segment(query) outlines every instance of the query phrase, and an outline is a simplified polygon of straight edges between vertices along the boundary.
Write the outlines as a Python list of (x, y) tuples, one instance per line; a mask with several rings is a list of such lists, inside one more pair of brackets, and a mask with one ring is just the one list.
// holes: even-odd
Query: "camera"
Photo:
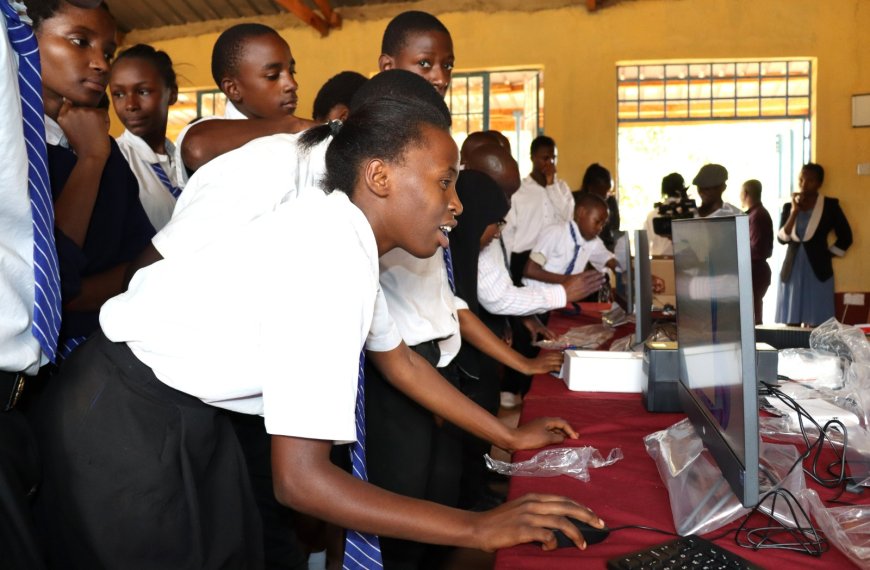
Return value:
[(666, 237), (671, 237), (671, 225), (673, 219), (683, 219), (692, 218), (697, 216), (697, 208), (695, 200), (685, 197), (678, 199), (672, 199), (665, 202), (655, 203), (654, 206), (658, 213), (658, 217), (653, 218), (652, 223), (655, 234)]

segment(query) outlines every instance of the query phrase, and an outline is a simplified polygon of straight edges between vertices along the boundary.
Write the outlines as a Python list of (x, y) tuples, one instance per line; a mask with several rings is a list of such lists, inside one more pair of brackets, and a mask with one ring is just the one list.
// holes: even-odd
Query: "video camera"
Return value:
[(692, 218), (697, 216), (697, 208), (695, 200), (685, 197), (677, 199), (670, 199), (665, 202), (655, 203), (654, 206), (658, 213), (658, 217), (653, 218), (652, 223), (655, 234), (666, 237), (671, 237), (671, 225), (673, 219), (683, 219)]

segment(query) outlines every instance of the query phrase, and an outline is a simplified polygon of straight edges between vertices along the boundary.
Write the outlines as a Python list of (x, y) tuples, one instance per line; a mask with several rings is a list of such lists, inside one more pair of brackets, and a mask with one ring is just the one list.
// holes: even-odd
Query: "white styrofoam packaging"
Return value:
[(638, 393), (642, 392), (643, 374), (643, 354), (639, 352), (633, 352), (566, 350), (562, 377), (568, 388), (573, 391), (596, 392), (630, 392)]

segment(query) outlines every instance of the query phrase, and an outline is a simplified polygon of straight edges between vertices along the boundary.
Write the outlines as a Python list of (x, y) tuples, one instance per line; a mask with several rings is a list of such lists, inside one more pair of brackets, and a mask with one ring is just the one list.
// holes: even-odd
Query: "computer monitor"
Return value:
[(645, 230), (634, 230), (635, 254), (633, 259), (634, 293), (634, 310), (636, 322), (635, 333), (635, 345), (645, 342), (651, 331), (652, 325), (651, 311), (652, 303), (652, 287), (648, 236)]
[(755, 344), (748, 218), (744, 216), (674, 220), (672, 225), (675, 265), (679, 375), (678, 393), (683, 408), (732, 489), (745, 507), (755, 506), (759, 499), (759, 434)]

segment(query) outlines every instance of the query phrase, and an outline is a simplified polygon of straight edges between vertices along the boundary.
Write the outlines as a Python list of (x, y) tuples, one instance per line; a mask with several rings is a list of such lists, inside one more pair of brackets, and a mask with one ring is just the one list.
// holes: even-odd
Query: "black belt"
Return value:
[(20, 397), (23, 391), (25, 382), (25, 375), (21, 373), (17, 373), (4, 371), (0, 371), (0, 411), (6, 412), (14, 408)]

